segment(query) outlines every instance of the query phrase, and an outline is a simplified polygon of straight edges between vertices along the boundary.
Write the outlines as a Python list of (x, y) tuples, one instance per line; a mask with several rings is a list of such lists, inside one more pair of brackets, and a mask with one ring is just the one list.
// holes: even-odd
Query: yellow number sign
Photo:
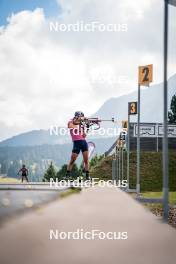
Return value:
[(122, 123), (122, 128), (127, 129), (128, 129), (128, 121), (127, 120), (123, 120)]
[(129, 102), (128, 107), (129, 116), (130, 115), (136, 115), (137, 113), (137, 102)]
[(138, 83), (141, 85), (145, 86), (149, 86), (150, 82), (154, 81), (153, 80), (153, 65), (151, 64), (149, 65), (143, 66), (139, 66), (139, 74)]

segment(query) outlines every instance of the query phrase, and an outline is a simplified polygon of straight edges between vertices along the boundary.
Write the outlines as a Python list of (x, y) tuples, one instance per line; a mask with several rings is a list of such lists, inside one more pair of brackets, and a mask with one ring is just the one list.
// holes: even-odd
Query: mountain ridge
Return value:
[[(141, 88), (141, 122), (162, 122), (163, 118), (163, 83), (159, 83), (151, 86), (147, 88)], [(116, 117), (118, 112), (118, 119), (121, 120), (126, 120), (128, 115), (128, 102), (133, 101), (137, 101), (137, 90), (135, 91), (130, 93), (119, 97), (114, 97), (109, 99), (105, 102), (104, 103), (94, 115), (99, 117), (102, 118)], [(168, 105), (169, 109), (168, 110), (170, 109), (170, 105), (171, 99), (174, 94), (176, 94), (176, 74), (173, 75), (173, 76), (169, 78), (168, 83)], [(158, 108), (158, 111), (156, 111), (156, 108)]]
[[(148, 88), (141, 88), (141, 122), (162, 122), (163, 118), (163, 83), (159, 83), (151, 86)], [(69, 136), (66, 136), (50, 135), (49, 130), (41, 129), (39, 130), (34, 130), (17, 135), (7, 139), (0, 142), (0, 146), (33, 146), (47, 144), (52, 144), (50, 145), (59, 144), (64, 144), (70, 142)], [(110, 98), (102, 104), (102, 106), (92, 115), (100, 118), (109, 119), (112, 117), (119, 119), (118, 127), (120, 127), (120, 120), (126, 120), (128, 115), (128, 101), (137, 101), (137, 90), (128, 94)], [(173, 95), (176, 94), (176, 73), (168, 79), (168, 105), (170, 109), (170, 102)], [(112, 128), (117, 127), (117, 124), (113, 124), (109, 123), (102, 123), (101, 125), (103, 128), (112, 127)], [(136, 119), (133, 117), (133, 121)]]

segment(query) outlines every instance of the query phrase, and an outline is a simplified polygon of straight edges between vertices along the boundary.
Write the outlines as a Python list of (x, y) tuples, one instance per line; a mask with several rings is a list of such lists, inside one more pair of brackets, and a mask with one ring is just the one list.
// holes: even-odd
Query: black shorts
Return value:
[(83, 152), (88, 151), (88, 145), (86, 141), (87, 140), (77, 140), (73, 142), (73, 148), (72, 153), (74, 153), (79, 154), (81, 150)]

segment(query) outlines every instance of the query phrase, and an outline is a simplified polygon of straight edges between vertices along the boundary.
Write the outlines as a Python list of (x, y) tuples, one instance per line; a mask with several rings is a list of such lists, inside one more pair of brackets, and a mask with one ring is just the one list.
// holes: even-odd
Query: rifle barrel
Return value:
[(105, 121), (110, 122), (115, 122), (114, 118), (110, 119), (104, 119), (92, 118), (88, 118), (88, 120), (98, 122), (107, 122)]
[(115, 122), (114, 118), (110, 119), (105, 119), (99, 120), (105, 122), (107, 121), (108, 122)]

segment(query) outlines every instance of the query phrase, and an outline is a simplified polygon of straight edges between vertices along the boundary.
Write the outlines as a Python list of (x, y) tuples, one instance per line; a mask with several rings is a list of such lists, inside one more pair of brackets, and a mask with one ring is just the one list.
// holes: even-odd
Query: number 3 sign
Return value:
[(128, 111), (129, 115), (136, 115), (137, 113), (137, 102), (129, 102), (128, 105)]
[(153, 81), (153, 65), (151, 64), (152, 65), (140, 66), (139, 67), (139, 81), (138, 79), (139, 84), (145, 86), (149, 86), (149, 83)]

